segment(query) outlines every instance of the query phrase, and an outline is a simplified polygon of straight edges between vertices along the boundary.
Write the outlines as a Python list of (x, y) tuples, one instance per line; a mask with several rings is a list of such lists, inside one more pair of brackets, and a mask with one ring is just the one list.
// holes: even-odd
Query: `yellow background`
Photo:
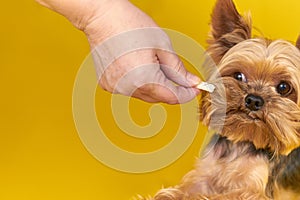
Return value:
[[(91, 156), (82, 145), (75, 129), (72, 114), (72, 88), (77, 71), (85, 57), (89, 52), (89, 47), (84, 34), (75, 29), (67, 20), (57, 14), (42, 7), (33, 1), (5, 1), (1, 2), (0, 23), (0, 53), (0, 89), (1, 93), (0, 104), (0, 199), (7, 200), (41, 200), (65, 199), (94, 200), (105, 199), (109, 200), (128, 199), (137, 193), (144, 194), (152, 194), (160, 188), (163, 184), (167, 186), (176, 184), (187, 171), (191, 169), (200, 147), (202, 136), (200, 135), (184, 155), (171, 166), (155, 172), (144, 174), (127, 174), (113, 170), (103, 165)], [(205, 41), (208, 30), (210, 14), (214, 1), (210, 0), (195, 1), (187, 0), (132, 0), (136, 5), (153, 17), (160, 26), (177, 30), (186, 34), (205, 46)], [(283, 1), (279, 0), (235, 0), (241, 13), (251, 10), (255, 27), (259, 28), (265, 35), (274, 38), (284, 38), (294, 42), (300, 32), (299, 28), (300, 16), (300, 4), (298, 0)], [(147, 122), (147, 105), (138, 101), (134, 101), (138, 109), (132, 108), (134, 116), (140, 125)], [(119, 133), (110, 137), (113, 141), (124, 148), (134, 146), (134, 142)], [(167, 135), (149, 148), (157, 148), (170, 139), (171, 135)], [(99, 118), (103, 117), (107, 127), (113, 130), (118, 130), (109, 119), (98, 113)], [(98, 89), (96, 98), (101, 103), (101, 95), (109, 95)], [(177, 112), (175, 107), (167, 106), (172, 111)], [(165, 129), (172, 131), (172, 125)], [(133, 150), (142, 151), (141, 147)]]

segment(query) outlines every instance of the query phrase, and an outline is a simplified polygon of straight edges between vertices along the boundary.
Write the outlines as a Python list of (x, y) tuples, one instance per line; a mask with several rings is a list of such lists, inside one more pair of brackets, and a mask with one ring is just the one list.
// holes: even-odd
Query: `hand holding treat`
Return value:
[[(161, 30), (163, 36), (155, 40), (154, 46), (161, 46), (161, 44), (168, 47), (167, 51), (153, 48), (144, 49), (142, 48), (117, 58), (105, 69), (99, 78), (99, 85), (107, 91), (135, 97), (148, 102), (163, 102), (171, 104), (184, 103), (193, 99), (200, 91), (195, 86), (201, 82), (199, 78), (187, 71), (178, 56), (173, 52), (171, 43), (167, 35)], [(66, 0), (36, 0), (41, 4), (63, 15), (78, 29), (83, 31), (86, 35), (92, 49), (94, 49), (110, 38), (132, 30), (150, 28), (155, 28), (160, 29), (156, 23), (147, 15), (128, 1), (126, 0), (118, 0), (114, 1), (106, 0), (82, 0), (78, 1)], [(119, 81), (134, 69), (135, 71), (121, 88), (117, 87)], [(147, 65), (149, 66), (146, 71), (136, 73), (136, 68)], [(152, 40), (147, 35), (138, 40)], [(122, 48), (121, 44), (115, 44), (114, 48)], [(130, 89), (131, 93), (127, 94)], [(104, 55), (98, 54), (100, 57)], [(131, 91), (134, 87), (134, 92)], [(96, 62), (96, 69), (98, 67)]]

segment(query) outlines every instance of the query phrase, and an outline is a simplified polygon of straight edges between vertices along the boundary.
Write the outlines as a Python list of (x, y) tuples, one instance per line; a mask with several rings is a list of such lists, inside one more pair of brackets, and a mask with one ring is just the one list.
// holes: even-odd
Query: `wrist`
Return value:
[(128, 1), (126, 0), (82, 0), (79, 11), (80, 10), (78, 13), (73, 13), (69, 19), (74, 26), (78, 29), (84, 32), (90, 24), (94, 23), (92, 22), (98, 19), (105, 18), (104, 16), (114, 7), (114, 5), (121, 1)]
[(117, 2), (122, 1), (128, 1), (126, 0), (36, 0), (38, 3), (62, 15), (68, 19), (76, 28), (80, 30), (84, 30), (87, 25), (96, 17), (101, 17), (101, 15), (105, 15), (105, 14), (109, 9), (110, 11), (110, 7)]
[(108, 0), (107, 4), (103, 5), (102, 10), (96, 10), (92, 17), (90, 18), (82, 29), (86, 35), (92, 48), (93, 47), (100, 43), (109, 37), (113, 36), (117, 34), (139, 28), (152, 27), (157, 27), (157, 24), (146, 14), (127, 0)]

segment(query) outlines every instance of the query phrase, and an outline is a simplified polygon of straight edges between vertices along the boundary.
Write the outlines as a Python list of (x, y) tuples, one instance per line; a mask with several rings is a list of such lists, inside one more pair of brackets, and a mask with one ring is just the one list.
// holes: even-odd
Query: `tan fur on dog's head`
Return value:
[[(226, 114), (224, 126), (220, 134), (235, 142), (245, 141), (249, 141), (253, 143), (257, 149), (268, 149), (276, 154), (287, 154), (292, 150), (300, 145), (300, 49), (300, 37), (295, 46), (289, 42), (282, 40), (276, 40), (272, 41), (264, 38), (251, 38), (251, 22), (250, 15), (244, 18), (237, 11), (232, 0), (218, 0), (212, 16), (212, 27), (210, 43), (208, 51), (218, 67), (224, 87), (226, 99)], [(210, 96), (208, 94), (204, 96), (202, 108), (204, 123), (209, 124), (213, 128), (218, 129), (219, 124), (213, 124), (211, 121), (212, 117), (217, 115), (223, 104), (214, 102), (210, 100)], [(211, 82), (216, 82), (221, 81), (212, 75)], [(216, 94), (223, 94), (221, 92), (216, 91)]]

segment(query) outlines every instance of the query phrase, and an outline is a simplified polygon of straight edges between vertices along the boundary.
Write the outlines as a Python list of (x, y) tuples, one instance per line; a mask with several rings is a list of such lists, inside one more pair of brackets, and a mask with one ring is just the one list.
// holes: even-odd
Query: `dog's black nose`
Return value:
[(250, 94), (248, 95), (247, 95), (245, 99), (245, 103), (246, 107), (253, 111), (255, 111), (259, 110), (263, 107), (264, 103), (264, 101), (262, 97), (251, 94)]

